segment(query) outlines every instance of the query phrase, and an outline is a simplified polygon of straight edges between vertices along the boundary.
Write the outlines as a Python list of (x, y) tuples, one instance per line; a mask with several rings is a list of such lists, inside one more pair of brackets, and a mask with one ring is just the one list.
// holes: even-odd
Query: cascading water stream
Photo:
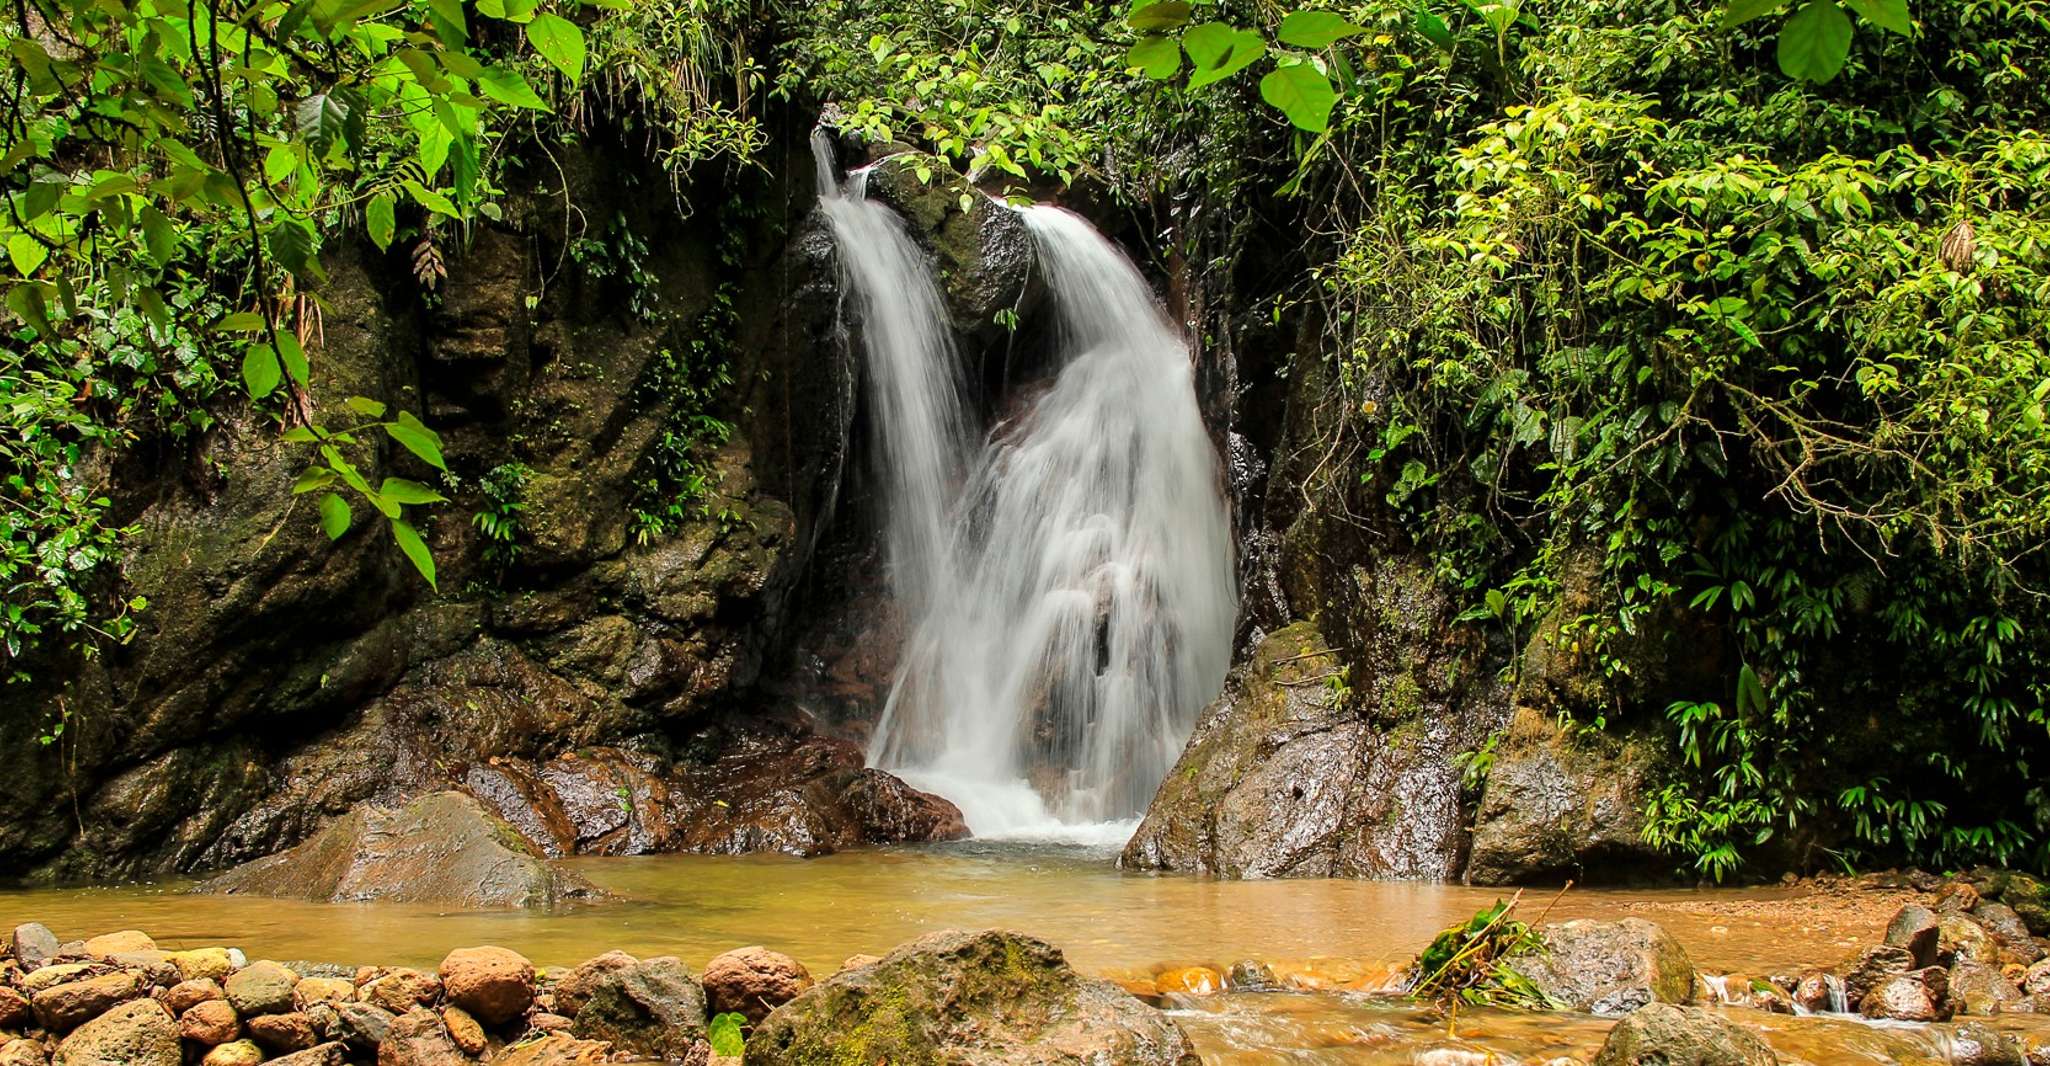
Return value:
[(1181, 751), (1197, 714), (1224, 681), (1236, 608), (1230, 542), (1217, 461), (1198, 411), (1189, 357), (1131, 261), (1077, 215), (1051, 207), (1024, 208), (1057, 316), (1058, 376), (1024, 413), (993, 428), (978, 449), (968, 434), (950, 326), (930, 269), (889, 209), (862, 201), (858, 173), (842, 193), (824, 163), (825, 208), (839, 240), (849, 288), (859, 294), (886, 476), (891, 576), (912, 624), (899, 673), (870, 751), (870, 761), (956, 802), (979, 836), (1046, 836), (1119, 843)]

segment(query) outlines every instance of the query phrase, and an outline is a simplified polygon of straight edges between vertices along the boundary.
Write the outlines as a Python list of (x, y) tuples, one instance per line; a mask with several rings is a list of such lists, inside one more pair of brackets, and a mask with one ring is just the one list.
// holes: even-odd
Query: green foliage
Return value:
[(473, 516), (472, 523), (485, 538), (484, 561), (501, 572), (516, 562), (520, 551), (521, 513), (525, 510), (524, 489), (531, 472), (524, 464), (513, 462), (498, 464), (485, 474), (478, 485), (484, 504)]
[(707, 1025), (708, 1037), (714, 1055), (739, 1059), (745, 1053), (745, 1042), (743, 1027), (746, 1016), (733, 1012), (725, 1012), (713, 1016)]
[[(2049, 861), (2050, 821), (2031, 782), (2046, 752), (2050, 635), (2028, 625), (2050, 522), (2050, 442), (2041, 407), (2050, 390), (2050, 144), (2037, 134), (2046, 100), (2010, 75), (2050, 54), (2050, 7), (2028, 0), (1928, 10), (1919, 36), (1892, 33), (1849, 56), (1828, 97), (1731, 54), (1727, 29), (1699, 13), (1649, 14), (1617, 4), (1525, 11), (1510, 69), (1477, 82), (1431, 58), (1429, 43), (1380, 56), (1383, 77), (1334, 132), (1334, 147), (1367, 167), (1344, 249), (1323, 276), (1334, 310), (1349, 431), (1375, 442), (1363, 471), (1452, 586), (1481, 601), (1468, 617), (1529, 622), (1553, 609), (1577, 560), (1590, 560), (1597, 611), (1561, 624), (1621, 692), (1641, 670), (1641, 640), (1693, 624), (1727, 635), (1725, 690), (1678, 694), (1664, 720), (1686, 769), (1651, 805), (1648, 836), (1720, 877), (1768, 843), (1800, 859), (1815, 839), (1848, 839), (1844, 861)], [(1361, 4), (1352, 16), (1392, 44), (1410, 14)], [(1882, 72), (1908, 65), (1940, 73), (1908, 84)], [(1632, 707), (1588, 709), (1626, 722)]]
[(1564, 1007), (1508, 964), (1512, 958), (1542, 955), (1548, 950), (1542, 937), (1528, 925), (1509, 916), (1516, 902), (1498, 900), (1493, 906), (1481, 909), (1468, 921), (1445, 929), (1432, 940), (1411, 966), (1410, 998), (1431, 1001), (1446, 1007), (1453, 1004), (1555, 1011)]

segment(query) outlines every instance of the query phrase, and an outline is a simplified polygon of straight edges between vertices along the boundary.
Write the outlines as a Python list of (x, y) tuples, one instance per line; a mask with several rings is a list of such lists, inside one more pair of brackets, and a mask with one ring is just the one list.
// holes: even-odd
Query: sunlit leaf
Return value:
[(326, 492), (319, 499), (318, 504), (321, 526), (325, 534), (332, 540), (338, 540), (350, 527), (352, 520), (352, 511), (345, 499), (333, 492)]
[(414, 527), (403, 519), (395, 518), (389, 521), (394, 538), (403, 552), (430, 586), (438, 590), (434, 560), (431, 553)]
[(1149, 36), (1141, 39), (1127, 51), (1126, 67), (1140, 69), (1149, 77), (1160, 81), (1173, 77), (1180, 68), (1182, 60), (1181, 46), (1174, 38), (1162, 36)]
[(1326, 76), (1309, 63), (1296, 63), (1280, 67), (1263, 77), (1260, 84), (1262, 98), (1283, 112), (1294, 126), (1310, 132), (1321, 133), (1329, 129), (1329, 118), (1338, 98)]
[(1851, 21), (1835, 0), (1808, 0), (1782, 27), (1777, 44), (1777, 58), (1782, 71), (1790, 77), (1817, 83), (1829, 82), (1840, 72), (1848, 57), (1853, 30)]
[(245, 351), (241, 369), (242, 378), (249, 395), (254, 399), (261, 399), (276, 389), (282, 380), (282, 369), (276, 354), (268, 344), (253, 344)]
[(551, 13), (535, 15), (524, 29), (528, 40), (540, 55), (559, 70), (574, 84), (581, 82), (586, 58), (585, 38), (581, 29), (566, 19)]
[(1291, 12), (1284, 17), (1276, 33), (1277, 39), (1284, 44), (1315, 50), (1326, 48), (1340, 40), (1365, 32), (1365, 28), (1351, 22), (1340, 15), (1327, 11), (1303, 10)]

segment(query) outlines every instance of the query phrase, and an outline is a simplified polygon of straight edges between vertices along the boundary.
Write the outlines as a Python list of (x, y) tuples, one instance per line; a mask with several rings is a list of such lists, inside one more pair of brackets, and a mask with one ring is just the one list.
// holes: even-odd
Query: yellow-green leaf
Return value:
[(552, 13), (543, 13), (535, 16), (525, 28), (526, 37), (540, 55), (559, 70), (574, 84), (580, 83), (586, 60), (586, 46), (583, 31), (570, 21)]
[(390, 523), (394, 538), (403, 552), (429, 584), (438, 591), (434, 561), (429, 550), (416, 530), (404, 520), (395, 518)]
[(1365, 32), (1365, 28), (1351, 22), (1342, 16), (1328, 11), (1303, 10), (1290, 13), (1283, 18), (1276, 35), (1282, 43), (1297, 47), (1318, 50), (1328, 47), (1339, 40)]
[(1171, 78), (1180, 68), (1182, 54), (1180, 44), (1173, 38), (1162, 36), (1150, 36), (1141, 39), (1128, 50), (1126, 58), (1126, 67), (1140, 69), (1149, 77), (1159, 80)]
[(401, 478), (391, 477), (383, 480), (379, 489), (380, 495), (399, 504), (428, 504), (446, 502), (446, 498), (429, 487), (418, 482)]
[(319, 498), (318, 505), (322, 529), (331, 540), (338, 540), (348, 529), (352, 520), (352, 511), (346, 501), (335, 492), (326, 492)]
[(1263, 77), (1260, 84), (1262, 98), (1283, 112), (1296, 127), (1313, 133), (1322, 133), (1329, 129), (1329, 119), (1336, 102), (1336, 94), (1327, 77), (1314, 66), (1305, 62), (1280, 67)]
[(9, 258), (17, 273), (24, 277), (30, 276), (48, 259), (48, 249), (28, 233), (17, 233), (8, 236), (6, 247)]
[(370, 237), (380, 250), (388, 249), (395, 235), (395, 200), (389, 193), (379, 193), (368, 202), (365, 209), (366, 228)]
[(265, 344), (250, 345), (245, 353), (241, 368), (242, 378), (249, 394), (254, 399), (261, 399), (276, 389), (282, 379), (282, 369), (276, 354), (270, 346)]

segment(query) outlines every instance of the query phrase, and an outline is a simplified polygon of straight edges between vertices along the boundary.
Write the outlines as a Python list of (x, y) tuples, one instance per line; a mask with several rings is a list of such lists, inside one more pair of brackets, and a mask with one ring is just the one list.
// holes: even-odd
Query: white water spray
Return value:
[(1081, 218), (1054, 207), (1025, 208), (1057, 315), (1058, 378), (1023, 414), (992, 429), (980, 448), (968, 447), (957, 360), (944, 308), (927, 265), (888, 209), (860, 201), (860, 177), (825, 198), (851, 286), (860, 296), (889, 489), (891, 574), (914, 626), (870, 754), (871, 761), (958, 803), (976, 834), (1119, 843), (1181, 751), (1198, 713), (1224, 681), (1236, 608), (1230, 544), (1217, 461), (1197, 406), (1189, 357), (1131, 262)]

